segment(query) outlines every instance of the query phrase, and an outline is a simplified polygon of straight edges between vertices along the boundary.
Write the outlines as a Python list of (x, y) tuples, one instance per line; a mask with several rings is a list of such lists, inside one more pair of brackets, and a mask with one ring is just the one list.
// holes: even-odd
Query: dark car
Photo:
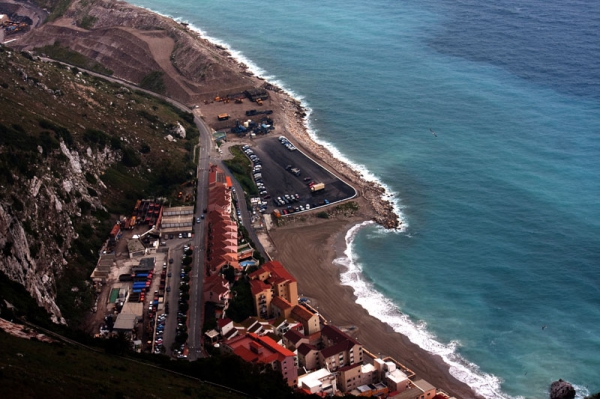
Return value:
[(169, 262), (171, 265), (174, 261), (174, 259), (172, 258), (171, 259), (170, 257)]

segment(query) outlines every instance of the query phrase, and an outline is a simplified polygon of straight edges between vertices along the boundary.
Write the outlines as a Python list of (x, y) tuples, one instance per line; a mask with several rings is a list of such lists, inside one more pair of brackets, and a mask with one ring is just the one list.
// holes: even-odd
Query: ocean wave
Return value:
[(408, 227), (408, 223), (402, 210), (403, 208), (398, 193), (394, 192), (390, 187), (383, 182), (364, 165), (354, 162), (349, 159), (334, 145), (318, 136), (318, 129), (315, 129), (310, 118), (312, 110), (309, 106), (307, 101), (302, 101), (302, 105), (306, 110), (306, 115), (304, 118), (304, 124), (311, 139), (318, 144), (329, 150), (335, 158), (346, 164), (363, 179), (369, 182), (375, 183), (383, 188), (384, 192), (381, 196), (383, 200), (388, 201), (392, 204), (393, 211), (398, 217), (401, 223), (399, 230), (382, 229), (387, 232), (393, 231), (398, 232), (405, 232)]
[(359, 230), (375, 223), (370, 220), (353, 226), (347, 233), (345, 238), (346, 244), (345, 256), (335, 259), (334, 263), (344, 268), (340, 276), (342, 284), (352, 287), (357, 298), (356, 302), (369, 312), (373, 316), (389, 325), (397, 332), (408, 337), (410, 341), (432, 354), (439, 355), (449, 367), (450, 374), (460, 381), (464, 382), (476, 392), (486, 398), (497, 399), (512, 398), (501, 391), (502, 380), (496, 376), (484, 372), (475, 364), (463, 358), (457, 351), (460, 346), (460, 341), (452, 341), (447, 344), (439, 342), (433, 334), (427, 330), (427, 324), (423, 321), (416, 322), (401, 312), (397, 306), (388, 298), (373, 288), (362, 276), (362, 270), (353, 251), (353, 241)]
[(365, 166), (350, 160), (333, 144), (319, 137), (318, 130), (312, 125), (311, 116), (313, 111), (308, 102), (304, 96), (291, 90), (283, 81), (274, 75), (270, 75), (267, 71), (260, 67), (247, 57), (240, 51), (233, 48), (225, 41), (209, 35), (206, 31), (199, 27), (182, 18), (164, 14), (148, 8), (141, 6), (140, 7), (160, 15), (174, 20), (179, 23), (186, 23), (189, 29), (197, 33), (201, 38), (206, 40), (225, 49), (236, 61), (247, 66), (249, 71), (268, 82), (278, 87), (295, 100), (299, 101), (306, 114), (303, 120), (304, 125), (310, 138), (316, 143), (328, 149), (335, 158), (346, 164), (366, 181), (374, 183), (382, 187), (385, 190), (381, 197), (392, 204), (393, 210), (401, 222), (400, 228), (396, 230), (383, 229), (386, 233), (393, 232), (404, 232), (408, 227), (408, 223), (403, 213), (399, 195), (384, 183)]

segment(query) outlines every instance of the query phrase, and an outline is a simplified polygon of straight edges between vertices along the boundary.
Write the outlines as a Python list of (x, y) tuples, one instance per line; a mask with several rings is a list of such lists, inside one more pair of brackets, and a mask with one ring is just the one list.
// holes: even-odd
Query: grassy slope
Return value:
[[(28, 181), (35, 176), (42, 179), (49, 174), (58, 180), (69, 166), (66, 158), (58, 149), (59, 139), (64, 141), (84, 155), (88, 146), (95, 151), (109, 148), (118, 158), (126, 150), (141, 163), (137, 166), (129, 167), (118, 161), (105, 171), (92, 170), (87, 173), (89, 188), (95, 191), (110, 213), (86, 210), (81, 218), (71, 218), (80, 237), (73, 244), (61, 282), (58, 286), (58, 303), (66, 317), (76, 324), (79, 320), (78, 310), (89, 310), (91, 297), (85, 284), (97, 259), (94, 254), (106, 238), (111, 226), (119, 214), (128, 215), (138, 198), (160, 196), (174, 198), (173, 205), (180, 205), (176, 198), (180, 183), (188, 181), (195, 169), (191, 150), (198, 141), (198, 133), (190, 113), (183, 113), (162, 100), (55, 64), (37, 61), (0, 47), (0, 181), (0, 199), (14, 209), (24, 209), (22, 190), (13, 176), (25, 176)], [(40, 219), (25, 220), (26, 216), (18, 215), (24, 222), (29, 241), (35, 249), (47, 222)], [(187, 131), (187, 139), (169, 142), (164, 139), (175, 122), (180, 122)], [(59, 190), (59, 194), (64, 202), (79, 202), (80, 198)], [(96, 174), (108, 189), (103, 188), (90, 173)], [(71, 291), (70, 287), (79, 287), (79, 293)], [(45, 149), (41, 155), (37, 149), (38, 145)]]
[(124, 397), (137, 398), (145, 397), (152, 398), (188, 397), (199, 398), (237, 398), (243, 396), (145, 365), (125, 360), (117, 357), (59, 344), (49, 344), (16, 338), (0, 331), (0, 383), (3, 398), (74, 398), (78, 397), (97, 398), (109, 397), (114, 398)]

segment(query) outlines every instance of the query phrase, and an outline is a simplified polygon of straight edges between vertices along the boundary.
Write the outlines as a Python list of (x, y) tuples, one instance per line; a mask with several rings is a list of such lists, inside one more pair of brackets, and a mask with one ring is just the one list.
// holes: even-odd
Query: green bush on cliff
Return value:
[(79, 26), (84, 29), (88, 30), (92, 28), (97, 20), (97, 18), (89, 15), (85, 15), (81, 20), (79, 23)]
[(164, 73), (161, 71), (153, 71), (144, 77), (141, 81), (139, 85), (141, 88), (161, 94), (165, 92), (165, 86), (163, 78)]

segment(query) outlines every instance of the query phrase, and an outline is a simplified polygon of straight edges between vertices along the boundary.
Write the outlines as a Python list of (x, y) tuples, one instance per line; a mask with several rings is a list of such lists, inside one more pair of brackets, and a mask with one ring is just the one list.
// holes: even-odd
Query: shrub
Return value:
[(320, 212), (315, 215), (319, 218), (327, 219), (329, 218), (329, 214), (327, 212), (323, 211)]
[(127, 146), (122, 148), (123, 154), (122, 161), (123, 165), (127, 166), (128, 167), (135, 167), (140, 165), (141, 164), (141, 160), (135, 150), (130, 147)]
[(163, 78), (164, 73), (161, 71), (153, 71), (144, 77), (140, 83), (140, 87), (144, 89), (152, 91), (158, 93), (164, 93), (165, 89), (165, 86)]

